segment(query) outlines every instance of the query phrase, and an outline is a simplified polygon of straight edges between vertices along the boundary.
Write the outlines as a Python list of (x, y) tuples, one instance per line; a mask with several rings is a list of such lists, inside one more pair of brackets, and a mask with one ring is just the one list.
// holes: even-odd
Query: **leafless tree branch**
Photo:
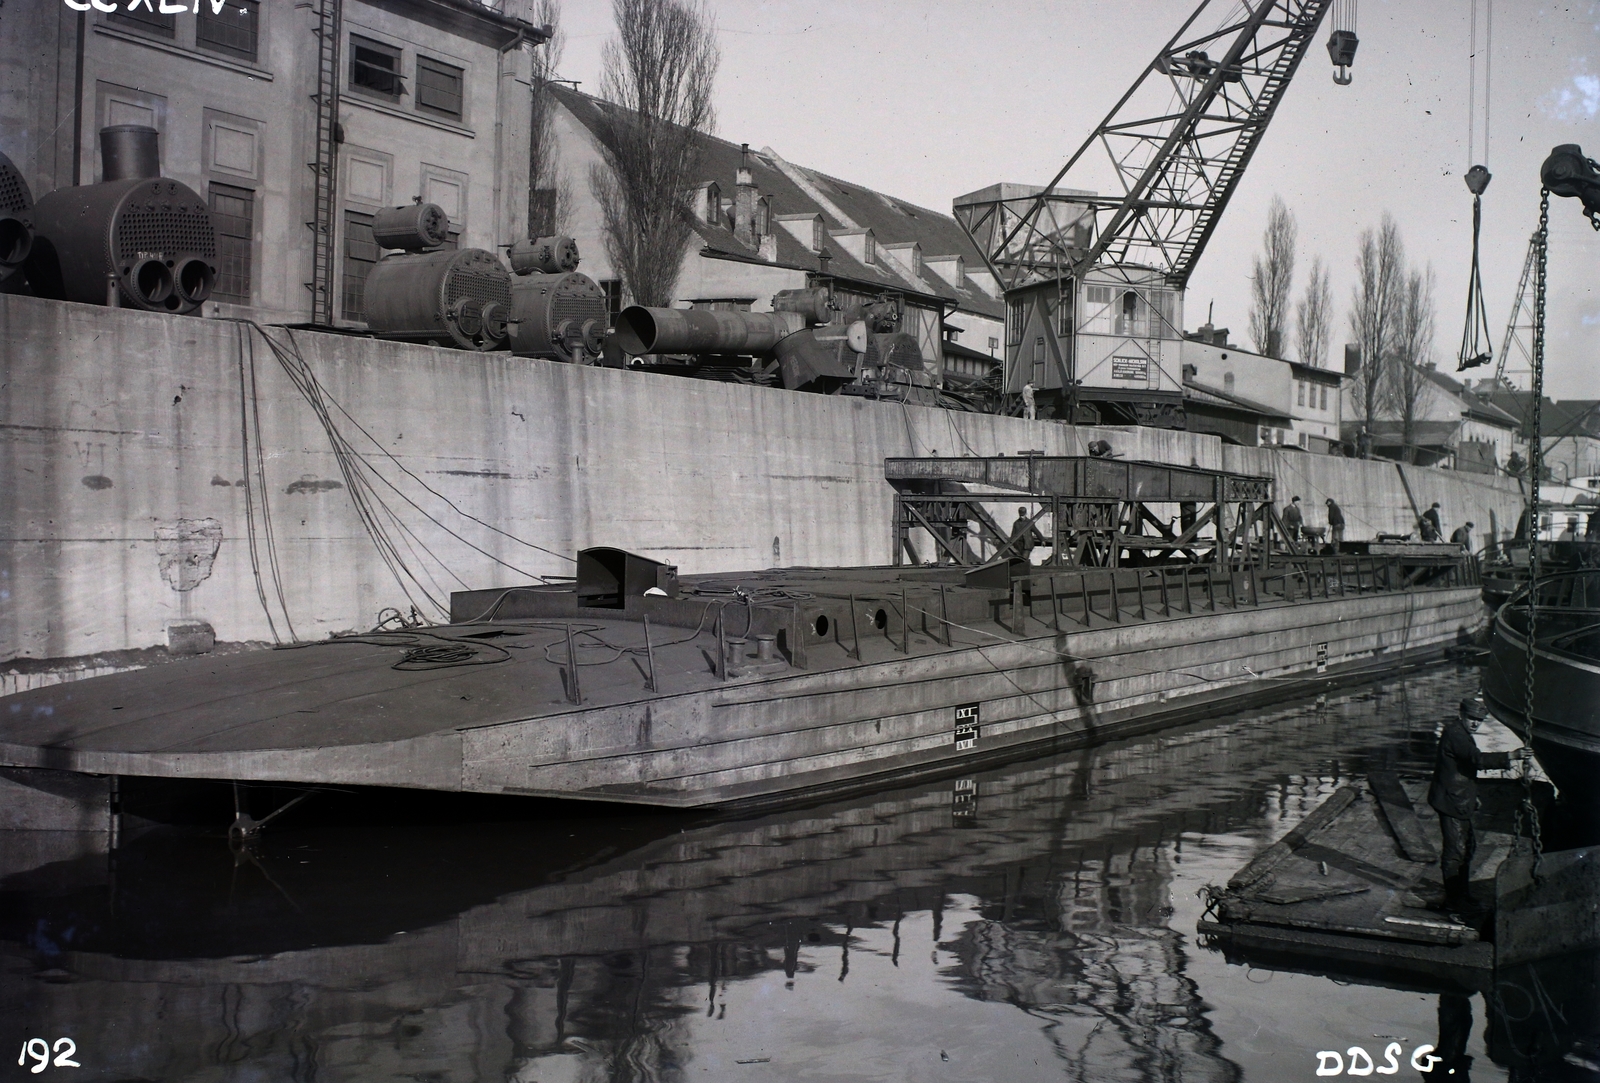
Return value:
[[(1356, 265), (1358, 274), (1349, 315), (1350, 330), (1360, 352), (1361, 366), (1354, 384), (1354, 396), (1363, 433), (1370, 438), (1380, 405), (1380, 390), (1384, 383), (1386, 369), (1391, 362), (1404, 284), (1404, 249), (1397, 225), (1391, 215), (1385, 212), (1377, 229), (1364, 230), (1359, 239)], [(1370, 454), (1369, 441), (1363, 440), (1358, 451), (1364, 458)]]
[(1315, 367), (1325, 367), (1333, 317), (1331, 284), (1328, 272), (1319, 255), (1312, 259), (1310, 272), (1304, 293), (1296, 306), (1297, 352), (1301, 363)]
[(604, 45), (601, 95), (612, 104), (603, 110), (599, 142), (603, 161), (591, 169), (590, 184), (600, 209), (608, 255), (635, 303), (661, 306), (670, 302), (693, 229), (686, 197), (699, 176), (699, 134), (713, 125), (712, 89), (720, 58), (712, 15), (696, 0), (612, 0), (618, 36)]
[(1252, 288), (1252, 305), (1249, 318), (1251, 335), (1258, 353), (1279, 358), (1285, 351), (1290, 311), (1290, 298), (1295, 259), (1297, 227), (1294, 217), (1281, 198), (1275, 195), (1270, 203), (1267, 227), (1263, 235), (1263, 251), (1253, 259)]

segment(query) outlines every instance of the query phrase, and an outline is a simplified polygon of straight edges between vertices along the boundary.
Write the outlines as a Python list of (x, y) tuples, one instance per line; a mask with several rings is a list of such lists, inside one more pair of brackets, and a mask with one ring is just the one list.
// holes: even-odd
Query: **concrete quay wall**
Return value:
[[(1121, 456), (1273, 474), (1283, 500), (1298, 492), (1314, 524), (1327, 494), (1345, 509), (1351, 539), (1412, 529), (1413, 512), (1396, 465), (1224, 446), (1214, 437), (1151, 429), (1082, 427), (658, 376), (326, 334), (0, 295), (0, 660), (65, 658), (164, 644), (172, 621), (206, 619), (223, 641), (308, 639), (372, 626), (387, 606), (435, 618), (449, 591), (571, 573), (576, 549), (606, 543), (674, 562), (686, 573), (781, 566), (885, 563), (893, 559), (892, 491), (882, 478), (882, 459), (899, 455), (1083, 454), (1089, 440), (1108, 439)], [(1446, 523), (1514, 523), (1522, 497), (1515, 482), (1406, 467), (1405, 476), (1420, 507), (1439, 500)]]

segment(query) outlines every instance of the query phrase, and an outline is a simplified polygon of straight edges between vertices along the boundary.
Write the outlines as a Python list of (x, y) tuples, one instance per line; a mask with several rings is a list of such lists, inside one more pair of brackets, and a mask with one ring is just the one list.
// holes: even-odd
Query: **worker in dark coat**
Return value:
[(1344, 539), (1345, 519), (1340, 508), (1333, 498), (1326, 498), (1327, 518), (1331, 543), (1336, 551)]
[(1284, 510), (1282, 521), (1286, 532), (1292, 541), (1299, 541), (1304, 520), (1299, 496), (1295, 495), (1288, 506)]
[(1483, 703), (1475, 699), (1462, 700), (1458, 716), (1445, 725), (1438, 742), (1433, 779), (1428, 794), (1428, 803), (1438, 812), (1442, 836), (1441, 867), (1445, 891), (1444, 907), (1452, 911), (1471, 911), (1470, 883), (1471, 865), (1476, 843), (1472, 817), (1478, 803), (1476, 788), (1477, 772), (1482, 769), (1508, 768), (1511, 764), (1511, 754), (1503, 752), (1487, 753), (1479, 751), (1473, 736), (1489, 713)]
[(1451, 543), (1461, 546), (1470, 552), (1472, 548), (1472, 534), (1475, 524), (1469, 520), (1463, 526), (1456, 529), (1450, 536)]
[(1422, 514), (1420, 522), (1421, 540), (1425, 542), (1437, 542), (1443, 537), (1442, 524), (1439, 510), (1441, 506), (1436, 502), (1431, 505), (1430, 509)]
[(1011, 555), (1031, 562), (1031, 553), (1036, 543), (1036, 533), (1026, 507), (1019, 507), (1018, 514), (1011, 533), (1012, 542)]

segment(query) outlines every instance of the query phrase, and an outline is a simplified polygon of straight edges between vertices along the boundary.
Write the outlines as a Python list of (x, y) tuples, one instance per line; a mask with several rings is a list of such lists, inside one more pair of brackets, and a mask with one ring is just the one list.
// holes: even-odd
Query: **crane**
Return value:
[[(1161, 343), (1181, 339), (1181, 293), (1322, 21), (1331, 9), (1343, 12), (1327, 45), (1342, 85), (1357, 48), (1351, 0), (1203, 0), (1057, 174), (1043, 187), (1002, 183), (955, 199), (952, 214), (973, 241), (1008, 302), (1006, 392), (1015, 394), (1031, 383), (1038, 400), (1075, 421), (1120, 420), (1177, 428), (1184, 426), (1181, 375), (1174, 378), (1177, 350)], [(1068, 185), (1091, 169), (1108, 164), (1118, 190), (1105, 195)]]

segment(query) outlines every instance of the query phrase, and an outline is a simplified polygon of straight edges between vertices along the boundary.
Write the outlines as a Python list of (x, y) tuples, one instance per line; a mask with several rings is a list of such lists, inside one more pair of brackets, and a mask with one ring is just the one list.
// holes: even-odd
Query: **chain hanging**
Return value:
[[(1527, 589), (1527, 625), (1525, 639), (1524, 703), (1522, 736), (1525, 746), (1531, 749), (1534, 734), (1535, 652), (1540, 561), (1539, 532), (1539, 498), (1542, 461), (1541, 417), (1543, 368), (1545, 345), (1549, 188), (1542, 188), (1539, 227), (1535, 235), (1533, 355), (1531, 381), (1531, 411), (1529, 417), (1529, 490), (1527, 516), (1527, 536), (1529, 544), (1529, 577)], [(1533, 858), (1532, 877), (1538, 882), (1542, 855), (1542, 840), (1538, 813), (1532, 798), (1532, 781), (1529, 764), (1524, 759), (1520, 771), (1523, 796), (1515, 816), (1514, 835), (1519, 838), (1526, 818)]]

